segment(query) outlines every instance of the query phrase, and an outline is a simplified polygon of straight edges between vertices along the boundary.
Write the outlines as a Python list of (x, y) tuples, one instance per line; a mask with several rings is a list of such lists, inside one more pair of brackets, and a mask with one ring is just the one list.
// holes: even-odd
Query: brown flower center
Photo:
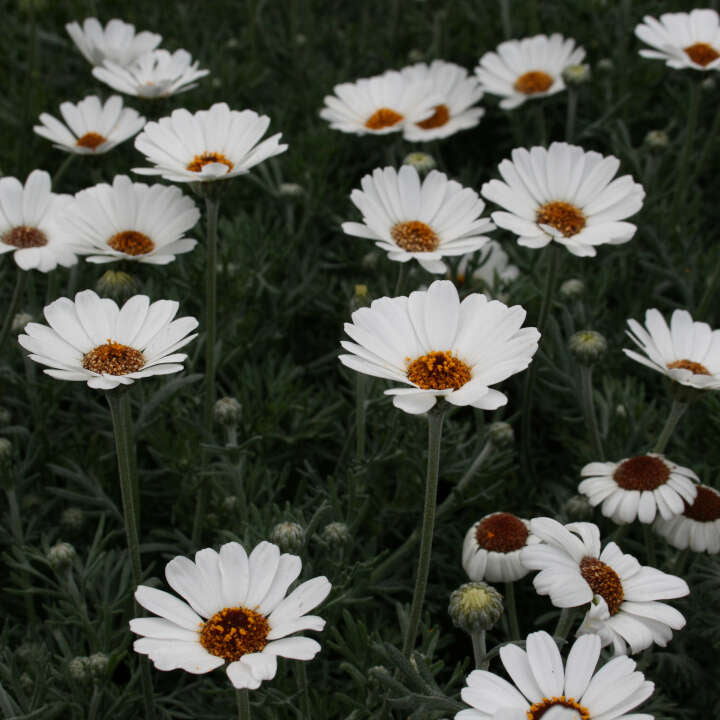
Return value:
[(145, 365), (145, 359), (141, 352), (131, 347), (115, 342), (108, 338), (107, 343), (96, 347), (84, 355), (82, 359), (82, 367), (98, 374), (123, 375), (138, 371)]
[(270, 626), (264, 615), (246, 607), (234, 607), (221, 610), (205, 622), (200, 633), (200, 643), (211, 654), (223, 658), (229, 662), (238, 661), (243, 655), (262, 651), (267, 644), (267, 636), (270, 631)]
[(687, 359), (681, 359), (667, 364), (668, 369), (685, 369), (690, 370), (693, 374), (706, 375), (711, 375), (707, 368), (701, 364)]
[(670, 471), (665, 463), (658, 458), (649, 456), (637, 456), (629, 459), (621, 463), (614, 472), (613, 477), (618, 486), (626, 490), (650, 491), (666, 483), (670, 476)]
[(450, 117), (449, 111), (446, 105), (442, 104), (435, 106), (433, 115), (420, 122), (416, 123), (417, 126), (425, 130), (443, 126), (447, 123)]
[(566, 237), (570, 237), (580, 232), (586, 226), (586, 218), (580, 209), (570, 203), (559, 201), (548, 203), (539, 207), (536, 213), (536, 223), (549, 225), (558, 230)]
[(682, 514), (688, 518), (700, 522), (712, 522), (720, 519), (720, 494), (712, 488), (702, 485), (697, 485), (697, 495), (694, 502), (690, 505), (685, 501), (685, 508)]
[(26, 226), (16, 226), (3, 234), (1, 239), (3, 243), (21, 249), (40, 247), (47, 245), (48, 241), (46, 235), (38, 228)]
[(546, 698), (532, 705), (526, 713), (528, 720), (539, 720), (552, 706), (561, 706), (573, 709), (579, 714), (580, 720), (590, 720), (590, 712), (586, 707), (582, 706), (571, 697), (567, 698), (563, 695), (558, 697)]
[(704, 67), (720, 57), (720, 53), (710, 45), (703, 42), (699, 42), (684, 48), (684, 51), (693, 62), (703, 67)]
[(594, 557), (586, 556), (580, 561), (580, 572), (594, 593), (601, 596), (607, 604), (611, 616), (617, 613), (624, 598), (624, 592), (619, 576), (611, 567)]
[(131, 230), (127, 230), (116, 234), (107, 240), (107, 245), (113, 249), (119, 252), (134, 256), (147, 254), (153, 250), (155, 246), (154, 242), (145, 234)]
[(391, 109), (383, 107), (375, 111), (365, 122), (365, 127), (372, 130), (378, 130), (393, 126), (402, 121), (404, 116)]
[(107, 141), (107, 138), (95, 132), (88, 132), (77, 139), (76, 146), (88, 148), (94, 150), (99, 146)]
[(525, 546), (529, 533), (526, 525), (517, 517), (509, 513), (501, 512), (485, 518), (478, 524), (475, 535), (477, 543), (486, 550), (495, 552), (508, 553), (521, 549)]
[(398, 223), (391, 228), (390, 232), (391, 236), (397, 245), (408, 252), (430, 252), (436, 250), (439, 244), (439, 239), (436, 233), (425, 223), (418, 221), (411, 221), (407, 222)]
[(543, 71), (536, 70), (530, 71), (518, 77), (514, 84), (515, 90), (526, 95), (531, 95), (547, 91), (552, 86), (554, 81), (553, 77)]
[(464, 362), (453, 356), (451, 351), (433, 351), (416, 359), (410, 363), (407, 369), (408, 380), (422, 389), (430, 389), (439, 390), (450, 389), (457, 390), (471, 379), (471, 370)]
[(221, 163), (227, 166), (228, 172), (232, 170), (234, 166), (233, 164), (224, 154), (215, 152), (203, 152), (202, 154), (194, 156), (192, 161), (187, 166), (187, 170), (194, 172), (201, 172), (204, 166), (213, 163)]

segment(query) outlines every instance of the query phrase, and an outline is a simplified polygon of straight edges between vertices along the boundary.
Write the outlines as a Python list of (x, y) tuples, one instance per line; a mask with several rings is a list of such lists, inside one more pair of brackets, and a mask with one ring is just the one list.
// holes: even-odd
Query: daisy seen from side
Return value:
[(496, 225), (515, 233), (519, 245), (537, 249), (555, 241), (577, 256), (593, 257), (597, 254), (596, 246), (603, 244), (621, 244), (629, 241), (635, 233), (636, 225), (623, 221), (640, 210), (645, 194), (643, 187), (627, 175), (614, 179), (621, 161), (612, 156), (604, 157), (593, 151), (586, 152), (581, 147), (555, 141), (548, 147), (518, 148), (512, 151), (511, 160), (503, 160), (498, 167), (502, 180), (493, 179), (482, 186), (481, 194), (504, 209), (491, 214)]
[(660, 517), (655, 521), (654, 528), (669, 544), (680, 550), (690, 549), (694, 552), (706, 552), (710, 554), (716, 554), (720, 552), (720, 492), (708, 485), (698, 485), (695, 498), (692, 503), (685, 502), (684, 507), (681, 513), (669, 519)]
[(138, 603), (159, 617), (136, 618), (130, 622), (130, 629), (141, 637), (134, 642), (134, 650), (149, 657), (158, 670), (182, 669), (193, 674), (202, 674), (223, 666), (231, 683), (237, 688), (257, 689), (262, 682), (276, 677), (278, 657), (300, 660), (311, 660), (322, 649), (317, 641), (294, 633), (305, 630), (321, 631), (326, 623), (321, 617), (306, 614), (321, 603), (331, 591), (331, 584), (323, 575), (305, 581), (288, 594), (288, 590), (300, 575), (302, 562), (297, 555), (281, 554), (277, 545), (262, 541), (248, 555), (242, 545), (232, 541), (221, 546), (219, 551), (204, 549), (196, 553), (194, 561), (180, 555), (167, 564), (165, 574), (168, 583), (182, 599), (164, 591), (141, 585), (134, 594)]

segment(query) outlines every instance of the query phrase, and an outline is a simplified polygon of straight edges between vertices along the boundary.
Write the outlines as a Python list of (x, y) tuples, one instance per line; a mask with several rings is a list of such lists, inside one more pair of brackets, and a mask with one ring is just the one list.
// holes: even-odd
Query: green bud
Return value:
[(566, 84), (571, 85), (578, 85), (586, 83), (591, 79), (591, 67), (587, 64), (578, 64), (568, 66), (563, 70), (562, 75)]
[(324, 541), (330, 544), (345, 544), (350, 538), (350, 534), (348, 526), (342, 522), (331, 522), (323, 530), (321, 536)]
[(96, 292), (103, 297), (108, 297), (120, 301), (124, 300), (135, 294), (138, 289), (137, 283), (131, 275), (125, 272), (116, 270), (107, 270), (97, 281), (95, 287)]
[(464, 584), (459, 588), (451, 593), (448, 612), (454, 625), (470, 634), (489, 630), (496, 624), (502, 615), (504, 610), (503, 596), (493, 587), (483, 582), (470, 582)]
[(70, 544), (65, 542), (58, 542), (49, 549), (46, 556), (48, 562), (53, 569), (59, 570), (70, 566), (76, 556), (75, 548)]
[(89, 656), (87, 659), (88, 668), (92, 676), (96, 678), (100, 678), (104, 676), (107, 671), (109, 664), (109, 657), (104, 653), (98, 652)]
[(242, 413), (242, 405), (233, 397), (224, 397), (217, 400), (214, 407), (214, 418), (217, 423), (224, 426), (236, 426), (240, 421)]
[(403, 164), (414, 167), (421, 176), (433, 170), (436, 166), (436, 161), (430, 154), (418, 151), (407, 154), (403, 160)]
[(588, 521), (592, 519), (594, 514), (593, 508), (590, 504), (586, 496), (581, 494), (577, 494), (568, 499), (564, 505), (564, 509), (569, 518), (574, 521)]
[(571, 278), (562, 283), (560, 289), (560, 293), (562, 297), (568, 300), (576, 300), (581, 298), (585, 292), (585, 284), (581, 279)]
[(84, 524), (85, 520), (84, 512), (79, 507), (70, 507), (63, 511), (61, 518), (61, 525), (66, 528), (73, 531), (79, 531)]
[(573, 334), (568, 341), (568, 347), (570, 351), (581, 364), (587, 365), (591, 365), (598, 361), (605, 353), (607, 349), (607, 342), (604, 336), (597, 332), (592, 330), (583, 330)]
[(296, 183), (280, 183), (278, 187), (278, 193), (282, 196), (288, 198), (296, 198), (300, 197), (304, 194), (304, 190), (302, 186)]
[(305, 539), (305, 532), (303, 527), (299, 523), (289, 521), (275, 524), (270, 535), (270, 540), (281, 548), (285, 552), (298, 553), (303, 546)]
[(658, 149), (667, 147), (669, 144), (669, 136), (664, 130), (650, 130), (645, 136), (644, 141), (649, 147)]
[(512, 446), (515, 440), (514, 431), (511, 425), (506, 422), (498, 421), (490, 424), (488, 428), (488, 436), (491, 443), (498, 448), (503, 448)]

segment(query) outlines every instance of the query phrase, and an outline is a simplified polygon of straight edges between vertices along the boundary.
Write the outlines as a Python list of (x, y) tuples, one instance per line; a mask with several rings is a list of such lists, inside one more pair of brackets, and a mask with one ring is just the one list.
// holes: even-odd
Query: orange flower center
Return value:
[(579, 714), (580, 720), (590, 720), (590, 712), (586, 707), (582, 706), (571, 697), (567, 698), (563, 695), (558, 697), (546, 698), (538, 702), (533, 704), (527, 712), (527, 716), (528, 720), (539, 720), (545, 713), (549, 709), (554, 706), (561, 706), (573, 709)]
[(422, 389), (444, 390), (449, 389), (457, 390), (471, 379), (471, 370), (464, 362), (453, 356), (451, 351), (433, 351), (412, 361), (407, 368), (407, 379)]
[(433, 115), (420, 122), (416, 123), (417, 126), (425, 130), (443, 126), (447, 123), (450, 117), (449, 111), (446, 105), (442, 104), (435, 106)]
[(116, 234), (107, 240), (107, 245), (113, 249), (119, 252), (134, 256), (147, 254), (153, 250), (155, 246), (154, 242), (146, 235), (137, 231), (127, 230)]
[(194, 172), (201, 172), (203, 167), (212, 163), (221, 163), (227, 166), (228, 172), (232, 170), (234, 166), (233, 164), (224, 154), (215, 152), (203, 152), (202, 154), (194, 156), (192, 161), (187, 166), (187, 170)]
[(681, 359), (667, 364), (668, 369), (686, 369), (691, 371), (692, 373), (702, 375), (711, 375), (707, 368), (701, 364), (687, 359)]
[(489, 551), (507, 553), (521, 549), (525, 546), (529, 533), (526, 525), (517, 517), (509, 513), (500, 512), (487, 517), (480, 522), (476, 529), (476, 538), (478, 545)]
[(693, 62), (703, 67), (704, 67), (720, 57), (720, 53), (710, 45), (703, 42), (699, 42), (684, 48), (684, 51)]
[(391, 109), (383, 107), (375, 111), (365, 122), (365, 127), (372, 130), (378, 130), (393, 126), (402, 121), (404, 116)]
[(88, 148), (94, 150), (108, 139), (96, 132), (87, 132), (76, 140), (76, 146)]
[(205, 622), (200, 633), (200, 643), (211, 654), (223, 658), (229, 662), (238, 661), (243, 655), (262, 651), (268, 643), (267, 636), (270, 631), (270, 626), (264, 615), (246, 607), (234, 607), (221, 610)]
[(141, 352), (131, 347), (115, 342), (108, 338), (107, 343), (96, 347), (84, 355), (82, 359), (82, 367), (98, 374), (123, 375), (135, 372), (141, 369), (145, 363), (145, 358)]
[(702, 485), (698, 485), (695, 501), (690, 505), (685, 501), (685, 508), (682, 514), (688, 518), (700, 522), (713, 522), (720, 519), (720, 494), (711, 488)]
[(570, 237), (580, 232), (586, 226), (586, 218), (580, 209), (570, 203), (559, 201), (545, 204), (539, 207), (536, 213), (536, 223), (548, 225), (558, 230), (566, 237)]
[(40, 247), (47, 245), (48, 241), (46, 235), (37, 228), (26, 226), (18, 226), (9, 230), (3, 234), (1, 239), (3, 243), (21, 249)]
[(650, 491), (666, 483), (670, 476), (670, 471), (665, 463), (658, 458), (649, 456), (638, 456), (627, 460), (621, 463), (614, 472), (613, 477), (618, 486), (626, 490)]
[(440, 240), (434, 231), (425, 223), (418, 221), (411, 221), (407, 222), (398, 223), (391, 228), (390, 232), (391, 236), (397, 245), (408, 252), (427, 252), (434, 251), (438, 247)]
[(530, 95), (545, 92), (552, 86), (554, 81), (553, 77), (543, 71), (536, 70), (530, 71), (518, 77), (514, 84), (515, 90), (526, 95)]
[(624, 598), (624, 592), (619, 576), (610, 566), (595, 558), (587, 556), (580, 561), (580, 571), (582, 576), (596, 595), (600, 595), (606, 602), (611, 616), (617, 613)]

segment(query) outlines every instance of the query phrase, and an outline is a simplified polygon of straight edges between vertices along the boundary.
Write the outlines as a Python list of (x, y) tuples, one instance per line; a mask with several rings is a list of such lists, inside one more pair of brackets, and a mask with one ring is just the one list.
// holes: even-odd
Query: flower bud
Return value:
[(242, 413), (242, 405), (233, 397), (224, 397), (217, 400), (214, 406), (214, 418), (217, 423), (224, 426), (236, 426), (240, 421)]
[(610, 58), (601, 58), (596, 64), (596, 68), (601, 71), (605, 72), (609, 72), (614, 70), (614, 61)]
[(24, 331), (25, 326), (29, 323), (34, 321), (34, 317), (30, 314), (25, 312), (19, 312), (13, 316), (11, 327), (11, 332), (14, 334), (18, 334)]
[(64, 542), (58, 542), (49, 549), (46, 556), (48, 562), (53, 569), (58, 570), (70, 566), (76, 555), (75, 549), (71, 544)]
[(91, 655), (87, 658), (88, 667), (90, 672), (93, 677), (98, 678), (104, 676), (107, 671), (109, 664), (109, 657), (104, 653), (98, 652)]
[(504, 611), (503, 596), (493, 587), (483, 582), (470, 582), (464, 584), (459, 588), (451, 593), (448, 611), (453, 624), (469, 634), (489, 630), (497, 623)]
[(282, 196), (288, 198), (296, 198), (302, 196), (304, 192), (304, 190), (302, 186), (296, 183), (280, 183), (278, 187), (278, 193)]
[(578, 64), (568, 66), (562, 71), (562, 76), (566, 84), (571, 85), (579, 85), (588, 82), (591, 78), (591, 67), (587, 64)]
[(560, 289), (560, 293), (562, 297), (568, 300), (576, 300), (581, 298), (585, 292), (585, 284), (581, 279), (571, 278), (562, 283)]
[(234, 495), (230, 495), (223, 498), (221, 505), (223, 510), (227, 512), (232, 512), (237, 508), (239, 501), (238, 497)]
[(650, 130), (645, 136), (644, 140), (645, 144), (652, 148), (666, 148), (669, 144), (669, 138), (667, 133), (662, 130)]
[(513, 428), (508, 422), (497, 421), (490, 424), (488, 428), (488, 437), (490, 441), (495, 447), (500, 448), (511, 447), (514, 443), (515, 438)]
[(116, 270), (108, 270), (96, 281), (95, 290), (99, 295), (121, 301), (126, 299), (135, 294), (138, 289), (137, 283), (131, 275), (125, 272)]
[(430, 154), (418, 151), (407, 154), (403, 160), (403, 164), (414, 167), (420, 175), (427, 173), (434, 169), (436, 166), (436, 161)]
[(321, 536), (324, 541), (330, 544), (345, 544), (350, 538), (350, 534), (348, 526), (342, 522), (331, 522), (323, 530)]
[(411, 63), (415, 63), (423, 61), (425, 57), (425, 53), (421, 50), (416, 48), (412, 48), (408, 53), (408, 59)]
[(303, 527), (299, 523), (287, 521), (275, 525), (272, 530), (270, 536), (270, 540), (281, 548), (285, 552), (297, 553), (302, 549), (305, 538), (305, 532)]
[(569, 518), (574, 521), (588, 521), (592, 519), (594, 513), (593, 508), (590, 504), (586, 496), (578, 494), (569, 498), (564, 505), (564, 509)]
[(91, 675), (89, 664), (89, 658), (82, 656), (77, 656), (68, 661), (68, 671), (72, 679), (73, 679), (79, 682), (83, 682), (90, 679)]
[(61, 519), (61, 525), (66, 529), (77, 532), (83, 527), (85, 520), (84, 514), (81, 508), (75, 507), (69, 507), (62, 512)]
[(20, 675), (19, 680), (20, 684), (24, 691), (27, 692), (32, 691), (35, 685), (35, 683), (31, 676), (26, 672), (24, 672)]
[(367, 307), (370, 303), (367, 285), (361, 284), (354, 285), (354, 292), (350, 304), (351, 313), (362, 307)]
[(0, 406), (0, 428), (8, 425), (11, 423), (12, 417), (10, 410), (4, 407)]
[(607, 342), (604, 336), (595, 331), (589, 330), (583, 330), (573, 334), (568, 341), (568, 347), (570, 351), (581, 364), (587, 365), (591, 365), (596, 362), (603, 356), (607, 349)]
[(12, 464), (13, 452), (13, 447), (12, 443), (8, 438), (0, 437), (0, 467), (7, 469)]
[(712, 77), (707, 77), (701, 81), (700, 86), (703, 91), (709, 92), (714, 90), (716, 86), (716, 80)]

